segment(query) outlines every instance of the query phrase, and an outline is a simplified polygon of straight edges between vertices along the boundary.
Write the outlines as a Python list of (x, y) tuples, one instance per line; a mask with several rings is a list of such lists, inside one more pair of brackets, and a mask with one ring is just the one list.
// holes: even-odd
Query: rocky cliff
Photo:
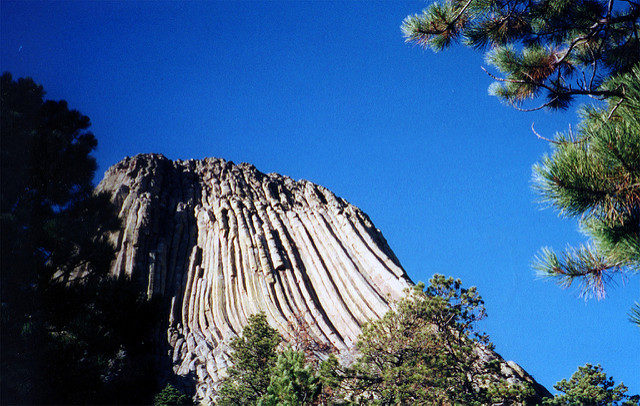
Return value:
[[(172, 161), (160, 155), (148, 154), (125, 159), (108, 170), (97, 190), (110, 193), (123, 222), (123, 229), (112, 237), (118, 253), (112, 267), (112, 273), (139, 281), (149, 297), (159, 295), (165, 299), (169, 313), (166, 329), (173, 371), (180, 375), (194, 374), (196, 382), (196, 399), (209, 401), (226, 367), (229, 341), (241, 332), (249, 315), (264, 311), (270, 324), (278, 329), (285, 339), (292, 338), (301, 322), (317, 342), (330, 344), (347, 358), (365, 320), (381, 317), (412, 283), (380, 232), (363, 212), (324, 188), (304, 180), (298, 181), (276, 174), (263, 174), (250, 164), (236, 164), (220, 159)], [(514, 379), (531, 379), (519, 366), (501, 361), (503, 372)], [(486, 352), (486, 357), (501, 359), (496, 353)]]

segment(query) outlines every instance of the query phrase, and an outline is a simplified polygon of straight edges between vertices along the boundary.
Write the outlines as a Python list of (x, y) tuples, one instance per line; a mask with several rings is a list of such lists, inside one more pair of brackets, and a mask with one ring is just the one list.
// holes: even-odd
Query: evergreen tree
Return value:
[(554, 388), (563, 393), (544, 400), (543, 405), (556, 406), (594, 406), (639, 405), (639, 400), (638, 396), (626, 396), (628, 388), (622, 383), (616, 386), (612, 377), (607, 377), (600, 365), (594, 366), (590, 364), (586, 364), (585, 366), (579, 367), (569, 380), (564, 379), (556, 384)]
[(44, 100), (44, 89), (29, 78), (14, 80), (9, 73), (1, 76), (1, 168), (0, 186), (1, 230), (0, 283), (2, 306), (0, 373), (2, 404), (81, 404), (149, 403), (155, 390), (154, 331), (159, 313), (155, 303), (148, 303), (131, 281), (113, 281), (106, 276), (113, 252), (106, 235), (120, 226), (116, 213), (107, 197), (95, 195), (92, 183), (97, 164), (92, 154), (98, 142), (89, 130), (90, 120), (79, 112), (70, 109), (65, 101)]
[(189, 397), (170, 384), (167, 384), (165, 388), (159, 393), (154, 397), (154, 406), (191, 406), (193, 403)]
[[(560, 134), (555, 141), (540, 137), (551, 142), (555, 152), (535, 167), (536, 187), (545, 200), (564, 215), (577, 218), (591, 243), (559, 254), (544, 248), (533, 266), (543, 275), (557, 277), (561, 285), (567, 286), (577, 279), (581, 281), (586, 295), (604, 296), (607, 281), (620, 272), (637, 272), (640, 265), (640, 190), (637, 165), (640, 154), (639, 99), (638, 80), (640, 72), (640, 3), (631, 1), (597, 0), (576, 1), (558, 0), (511, 1), (489, 0), (446, 0), (434, 3), (420, 14), (409, 16), (404, 20), (402, 27), (406, 40), (439, 51), (458, 41), (479, 50), (486, 50), (486, 60), (504, 75), (500, 77), (489, 73), (496, 81), (489, 87), (492, 93), (518, 109), (529, 111), (541, 108), (559, 109), (568, 107), (577, 96), (587, 96), (606, 101), (605, 107), (584, 109), (579, 134)], [(535, 108), (522, 109), (524, 101), (544, 96), (545, 100)]]
[(297, 406), (314, 404), (320, 393), (321, 385), (316, 372), (311, 365), (307, 363), (305, 353), (289, 348), (279, 353), (276, 363), (270, 374), (270, 383), (267, 389), (267, 393), (261, 398), (258, 404), (266, 406)]
[(247, 326), (244, 327), (242, 335), (233, 340), (230, 345), (232, 350), (230, 357), (231, 365), (228, 370), (228, 376), (223, 380), (218, 395), (218, 404), (225, 405), (247, 405), (256, 404), (261, 397), (266, 394), (270, 383), (271, 373), (278, 357), (276, 350), (282, 339), (276, 330), (269, 326), (264, 312), (249, 317)]
[(397, 404), (429, 405), (434, 404), (462, 404), (469, 405), (502, 402), (509, 404), (521, 403), (534, 397), (533, 388), (529, 385), (511, 385), (500, 376), (498, 361), (488, 362), (481, 360), (481, 348), (492, 347), (486, 336), (475, 331), (475, 323), (485, 317), (484, 305), (475, 288), (463, 289), (459, 280), (435, 274), (426, 290), (423, 284), (418, 285), (381, 319), (364, 325), (357, 347), (361, 355), (351, 367), (344, 368), (331, 358), (323, 368), (323, 380), (337, 392), (342, 399), (386, 405)]
[(534, 168), (537, 189), (545, 200), (565, 216), (577, 218), (584, 233), (591, 239), (591, 243), (575, 249), (570, 249), (559, 255), (549, 249), (544, 249), (535, 265), (542, 275), (558, 278), (561, 284), (567, 286), (577, 279), (583, 283), (585, 293), (604, 297), (606, 284), (616, 273), (625, 272), (637, 273), (640, 269), (640, 64), (631, 71), (617, 78), (609, 86), (615, 87), (622, 86), (626, 89), (627, 100), (623, 103), (618, 104), (622, 99), (615, 97), (610, 98), (608, 108), (584, 108), (583, 119), (576, 138), (569, 134), (560, 134), (553, 143), (554, 149), (552, 156), (546, 156)]
[(1, 162), (2, 172), (0, 200), (2, 228), (2, 295), (4, 303), (21, 298), (35, 287), (39, 291), (59, 281), (67, 281), (73, 271), (83, 268), (91, 275), (106, 274), (113, 250), (107, 240), (106, 232), (115, 230), (119, 225), (116, 215), (106, 196), (93, 195), (93, 179), (97, 165), (92, 153), (98, 144), (94, 136), (88, 129), (91, 120), (76, 110), (69, 110), (66, 101), (44, 100), (44, 89), (28, 78), (14, 81), (9, 73), (3, 73), (1, 80)]
[(607, 79), (630, 71), (640, 59), (640, 4), (631, 1), (597, 0), (570, 1), (566, 0), (447, 0), (433, 3), (420, 14), (409, 16), (403, 21), (402, 28), (406, 40), (439, 51), (460, 40), (466, 45), (478, 49), (488, 49), (486, 61), (503, 73), (504, 77), (494, 77), (497, 81), (490, 87), (491, 92), (514, 106), (519, 106), (526, 100), (544, 94), (546, 101), (539, 107), (566, 108), (576, 96), (585, 95), (607, 98), (615, 96), (625, 98), (627, 94), (624, 86), (607, 86)]

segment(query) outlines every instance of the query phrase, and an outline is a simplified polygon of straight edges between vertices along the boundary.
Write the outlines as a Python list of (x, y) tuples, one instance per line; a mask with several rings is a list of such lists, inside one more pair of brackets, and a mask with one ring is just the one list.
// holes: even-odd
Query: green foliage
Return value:
[(578, 367), (578, 369), (572, 376), (568, 382), (565, 378), (553, 387), (563, 393), (550, 399), (545, 399), (543, 404), (553, 406), (571, 406), (575, 405), (592, 406), (638, 405), (638, 396), (629, 397), (625, 394), (628, 389), (622, 383), (616, 386), (612, 377), (608, 378), (600, 365), (594, 366), (588, 363), (584, 366)]
[[(571, 1), (567, 0), (502, 1), (491, 0), (445, 0), (432, 4), (420, 14), (408, 16), (401, 25), (406, 40), (438, 51), (458, 41), (479, 50), (486, 50), (486, 61), (502, 72), (503, 78), (488, 74), (496, 80), (489, 88), (491, 93), (520, 110), (529, 111), (542, 108), (561, 109), (568, 107), (577, 96), (587, 96), (607, 101), (606, 108), (585, 108), (578, 136), (561, 134), (551, 142), (554, 147), (553, 155), (534, 167), (536, 187), (546, 201), (566, 216), (577, 218), (583, 231), (590, 239), (589, 243), (558, 254), (545, 247), (536, 259), (534, 266), (540, 274), (556, 278), (565, 287), (578, 280), (583, 285), (582, 294), (604, 297), (607, 283), (616, 274), (624, 272), (637, 273), (640, 262), (640, 121), (640, 3), (609, 0)], [(522, 109), (523, 102), (540, 97), (547, 99), (534, 109)]]
[(427, 288), (422, 284), (417, 285), (412, 291), (381, 319), (365, 325), (357, 345), (361, 355), (350, 368), (342, 368), (333, 360), (332, 364), (324, 365), (323, 380), (338, 392), (343, 399), (380, 404), (446, 404), (457, 403), (469, 405), (486, 403), (497, 397), (502, 402), (523, 402), (533, 394), (532, 388), (511, 386), (500, 376), (498, 363), (481, 360), (481, 347), (492, 347), (486, 336), (475, 331), (475, 323), (485, 317), (484, 303), (475, 288), (463, 289), (460, 281), (436, 274)]
[(632, 308), (630, 313), (629, 316), (629, 320), (640, 327), (640, 304), (636, 302)]
[(129, 281), (117, 281), (106, 279), (93, 284), (68, 288), (60, 286), (49, 289), (40, 302), (43, 307), (41, 311), (30, 313), (27, 318), (18, 317), (2, 310), (2, 371), (1, 375), (3, 399), (10, 403), (39, 404), (49, 402), (60, 404), (92, 404), (149, 403), (156, 386), (157, 365), (155, 360), (158, 355), (155, 328), (159, 321), (157, 316), (161, 313), (158, 302), (149, 302), (140, 294), (137, 286)]
[(154, 406), (189, 406), (193, 404), (192, 400), (186, 395), (170, 384), (167, 384), (165, 388), (154, 397)]
[(623, 2), (624, 6), (608, 0), (573, 1), (561, 0), (511, 1), (487, 0), (446, 0), (433, 3), (420, 14), (408, 16), (403, 22), (402, 29), (406, 40), (439, 51), (458, 41), (477, 49), (488, 49), (485, 60), (504, 74), (491, 86), (490, 91), (512, 105), (518, 106), (524, 101), (544, 94), (546, 101), (542, 106), (554, 109), (566, 108), (576, 96), (587, 95), (606, 98), (615, 96), (626, 97), (625, 88), (607, 86), (607, 79), (630, 71), (640, 59), (639, 19), (640, 5), (634, 2)]
[(345, 404), (349, 404), (348, 399), (354, 398), (354, 394), (350, 390), (348, 377), (350, 373), (345, 367), (341, 365), (336, 355), (332, 353), (323, 361), (319, 364), (317, 372), (322, 388), (320, 399), (323, 404), (330, 404), (334, 405)]
[(289, 348), (279, 353), (277, 361), (270, 374), (270, 383), (267, 389), (267, 393), (260, 400), (257, 404), (267, 406), (274, 406), (279, 405), (286, 406), (309, 405), (314, 404), (320, 393), (321, 387), (320, 380), (310, 364), (307, 364), (304, 352), (294, 350)]
[(578, 219), (582, 230), (592, 242), (576, 249), (570, 249), (559, 255), (549, 249), (544, 249), (534, 265), (541, 275), (557, 278), (562, 286), (570, 286), (574, 280), (582, 281), (584, 293), (604, 297), (606, 284), (616, 273), (627, 272), (636, 273), (640, 268), (640, 64), (630, 72), (616, 79), (614, 83), (624, 84), (628, 99), (612, 98), (605, 109), (585, 108), (577, 140), (566, 134), (559, 134), (555, 140), (553, 155), (544, 157), (534, 168), (536, 187), (543, 199), (565, 216)]
[(276, 330), (269, 326), (264, 312), (249, 317), (248, 324), (243, 330), (242, 336), (235, 339), (231, 342), (231, 360), (232, 365), (228, 370), (228, 377), (223, 380), (218, 395), (218, 403), (222, 405), (256, 404), (261, 397), (267, 393), (267, 389), (270, 385), (271, 373), (278, 357), (276, 350), (282, 339)]

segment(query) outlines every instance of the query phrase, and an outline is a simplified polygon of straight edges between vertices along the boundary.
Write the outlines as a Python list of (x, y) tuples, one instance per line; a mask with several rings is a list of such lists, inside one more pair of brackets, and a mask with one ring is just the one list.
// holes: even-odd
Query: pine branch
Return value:
[(614, 274), (621, 272), (621, 264), (611, 262), (600, 253), (592, 246), (582, 246), (577, 249), (569, 249), (559, 256), (548, 248), (543, 248), (541, 252), (534, 260), (533, 267), (541, 277), (556, 279), (558, 284), (564, 288), (569, 288), (576, 280), (581, 284), (580, 296), (586, 298), (594, 296), (598, 299), (602, 299), (607, 295), (605, 286), (611, 283)]
[[(625, 97), (619, 89), (603, 89), (599, 83), (599, 72), (606, 76), (616, 73), (616, 69), (628, 70), (633, 60), (625, 60), (617, 67), (617, 59), (610, 57), (617, 52), (624, 53), (631, 39), (638, 37), (637, 22), (640, 12), (640, 7), (629, 3), (628, 10), (616, 14), (612, 11), (615, 7), (612, 0), (598, 2), (590, 9), (571, 9), (565, 5), (556, 10), (542, 2), (530, 2), (510, 1), (497, 4), (468, 0), (459, 8), (453, 0), (446, 0), (441, 3), (434, 3), (421, 14), (406, 17), (402, 27), (407, 41), (413, 41), (424, 47), (430, 46), (437, 51), (449, 46), (451, 42), (461, 36), (465, 38), (465, 44), (477, 48), (523, 45), (522, 59), (509, 61), (508, 74), (503, 78), (490, 75), (495, 81), (517, 85), (511, 87), (507, 86), (494, 94), (508, 101), (517, 109), (524, 111), (535, 111), (546, 107), (551, 109), (566, 108), (574, 96), (586, 96), (602, 100), (614, 97)], [(518, 105), (524, 99), (537, 96), (540, 89), (548, 91), (549, 101), (535, 108), (525, 109)], [(551, 48), (565, 43), (565, 49), (561, 51), (549, 51), (546, 56), (539, 51), (544, 44)], [(574, 71), (579, 68), (582, 72), (583, 79), (575, 78)], [(494, 61), (495, 65), (504, 72), (503, 61)], [(585, 74), (585, 70), (590, 70), (588, 80)], [(551, 79), (552, 73), (557, 73), (557, 78)]]
[(629, 321), (635, 324), (639, 327), (640, 327), (640, 303), (636, 302), (632, 308), (629, 314)]

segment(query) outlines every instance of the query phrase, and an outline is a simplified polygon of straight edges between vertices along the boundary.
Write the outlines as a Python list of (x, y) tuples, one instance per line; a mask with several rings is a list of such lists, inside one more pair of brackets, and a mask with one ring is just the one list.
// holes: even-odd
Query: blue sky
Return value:
[(627, 311), (638, 298), (640, 278), (632, 275), (611, 288), (606, 301), (582, 301), (575, 290), (562, 290), (549, 281), (539, 280), (529, 266), (541, 246), (560, 248), (583, 241), (575, 221), (558, 218), (557, 213), (538, 204), (531, 188), (531, 165), (550, 149), (529, 130), (534, 121), (538, 132), (548, 137), (578, 121), (575, 110), (562, 113), (514, 111), (486, 93), (491, 80), (480, 68), (484, 63), (482, 54), (460, 47), (437, 54), (404, 43), (399, 26), (405, 16), (425, 8), (426, 2), (53, 2), (1, 1), (0, 68), (18, 77), (29, 76), (44, 86), (49, 98), (62, 99), (91, 118), (98, 145), (99, 174), (124, 157), (146, 152), (159, 152), (173, 159), (220, 157), (237, 162), (250, 162), (264, 172), (275, 172), (319, 183), (366, 211), (385, 236), (413, 281), (427, 280), (434, 272), (460, 277), (465, 285), (476, 285), (485, 299), (489, 316), (482, 324), (505, 359), (516, 361), (548, 388), (587, 362), (603, 364), (606, 372), (629, 387), (631, 393), (640, 393), (640, 330), (627, 321)]

